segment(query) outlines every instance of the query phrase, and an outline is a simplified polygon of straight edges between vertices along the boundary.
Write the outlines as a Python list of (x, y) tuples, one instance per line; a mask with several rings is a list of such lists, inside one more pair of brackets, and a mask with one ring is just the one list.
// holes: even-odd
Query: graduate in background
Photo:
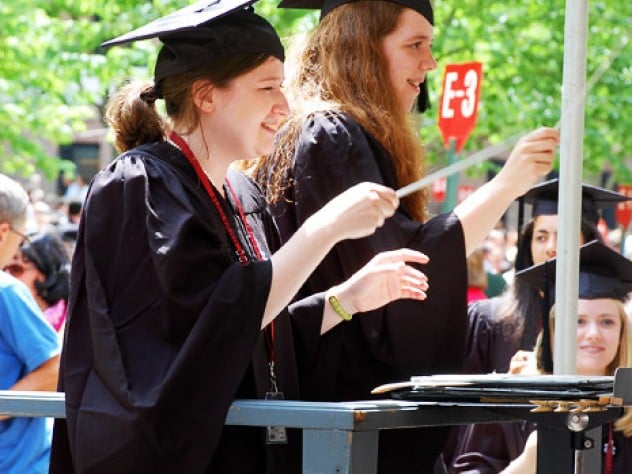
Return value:
[(4, 270), (20, 280), (28, 287), (47, 320), (62, 339), (67, 312), (70, 278), (70, 262), (65, 245), (59, 236), (53, 232), (41, 232), (30, 236), (28, 241), (20, 247), (9, 264), (5, 266)]
[[(360, 182), (370, 181), (398, 189), (424, 176), (424, 152), (417, 132), (411, 125), (410, 114), (424, 88), (426, 74), (437, 67), (431, 51), (433, 32), (433, 9), (429, 0), (284, 0), (279, 6), (322, 9), (320, 22), (305, 44), (297, 43), (296, 70), (289, 76), (286, 89), (293, 113), (279, 132), (274, 154), (258, 163), (254, 173), (272, 204), (283, 240), (287, 242), (302, 224), (336, 194)], [(294, 318), (302, 396), (309, 400), (342, 401), (369, 398), (371, 389), (385, 383), (407, 380), (414, 375), (459, 372), (463, 361), (466, 327), (467, 256), (482, 242), (512, 201), (550, 171), (558, 141), (558, 132), (546, 127), (522, 137), (500, 173), (451, 212), (428, 220), (426, 213), (427, 196), (422, 191), (403, 198), (395, 216), (370, 238), (337, 244), (305, 284), (305, 294), (322, 291), (352, 274), (377, 252), (405, 246), (429, 254), (430, 261), (423, 271), (430, 276), (432, 289), (425, 302), (399, 301), (335, 329), (321, 338), (314, 337), (313, 320)], [(445, 441), (446, 428), (387, 430), (380, 433), (379, 471), (384, 473), (407, 472), (432, 472), (434, 462)], [(359, 308), (347, 307), (346, 312), (357, 312)]]
[[(465, 369), (466, 373), (474, 373), (507, 372), (512, 357), (518, 349), (532, 350), (542, 325), (542, 296), (538, 290), (523, 280), (514, 280), (504, 293), (499, 297), (477, 302), (468, 306), (470, 325), (468, 332), (467, 357)], [(531, 219), (522, 226), (515, 263), (515, 271), (518, 272), (556, 257), (558, 226), (558, 197), (559, 179), (553, 179), (532, 187), (521, 199), (526, 204), (531, 205)], [(597, 225), (602, 209), (631, 199), (624, 195), (605, 189), (582, 183), (582, 209), (579, 245), (594, 240), (601, 240)]]
[[(66, 420), (55, 421), (51, 473), (230, 473), (297, 472), (300, 447), (283, 428), (224, 427), (227, 410), (234, 398), (298, 397), (292, 338), (286, 313), (277, 318), (312, 270), (337, 241), (369, 235), (393, 214), (399, 202), (393, 190), (373, 183), (363, 183), (335, 198), (297, 231), (296, 237), (276, 251), (275, 228), (258, 188), (242, 174), (228, 169), (233, 162), (271, 152), (278, 122), (289, 112), (282, 91), (284, 50), (274, 29), (248, 6), (253, 0), (206, 1), (186, 8), (105, 44), (109, 46), (157, 36), (163, 44), (157, 58), (154, 83), (131, 83), (112, 98), (105, 113), (121, 155), (94, 178), (85, 201), (72, 268), (70, 302), (59, 389), (66, 392)], [(342, 305), (369, 310), (400, 297), (425, 298), (426, 276), (405, 262), (426, 263), (425, 255), (405, 249), (379, 255), (352, 277), (329, 289), (328, 297)], [(347, 315), (324, 303), (324, 293), (310, 298), (309, 309), (320, 313), (315, 337), (342, 322)], [(169, 121), (165, 121), (155, 110), (158, 99), (164, 99)], [(301, 312), (300, 300), (290, 308), (294, 315)]]
[[(542, 326), (543, 296), (538, 290), (523, 279), (515, 279), (501, 296), (468, 304), (469, 329), (467, 337), (465, 373), (475, 373), (508, 372), (513, 355), (520, 350), (531, 351)], [(531, 205), (531, 217), (526, 224), (518, 223), (521, 230), (514, 268), (516, 273), (556, 257), (558, 226), (558, 197), (559, 179), (553, 179), (533, 186), (520, 200), (520, 206)], [(597, 225), (602, 209), (630, 199), (624, 195), (605, 189), (582, 183), (582, 213), (579, 245), (601, 238)], [(459, 454), (460, 439), (468, 428), (464, 425), (454, 428), (443, 455), (445, 463), (449, 466)]]
[[(600, 242), (594, 241), (581, 247), (580, 254), (576, 371), (577, 375), (613, 375), (617, 367), (632, 367), (632, 330), (630, 326), (630, 316), (625, 313), (624, 302), (632, 287), (632, 262)], [(462, 440), (461, 453), (454, 462), (453, 472), (488, 474), (502, 472), (506, 474), (536, 473), (537, 433), (530, 434), (534, 428), (534, 424), (526, 422), (471, 425)], [(626, 408), (626, 414), (616, 422), (603, 425), (602, 473), (607, 474), (622, 474), (632, 472), (632, 413)], [(520, 352), (512, 362), (512, 373), (531, 373), (552, 374), (552, 355), (555, 311), (553, 306), (550, 319), (545, 317), (544, 325), (535, 347), (535, 357), (525, 357), (525, 352)], [(517, 272), (516, 277), (541, 292), (553, 294), (555, 286), (555, 259)]]

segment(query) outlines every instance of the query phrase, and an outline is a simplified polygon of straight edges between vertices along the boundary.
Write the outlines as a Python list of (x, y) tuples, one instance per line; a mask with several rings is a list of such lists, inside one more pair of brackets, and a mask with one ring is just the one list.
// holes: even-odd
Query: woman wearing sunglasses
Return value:
[(28, 287), (45, 317), (59, 335), (62, 331), (66, 316), (66, 310), (69, 292), (69, 282), (70, 262), (64, 245), (61, 239), (54, 233), (40, 233), (25, 240), (4, 270), (23, 282)]

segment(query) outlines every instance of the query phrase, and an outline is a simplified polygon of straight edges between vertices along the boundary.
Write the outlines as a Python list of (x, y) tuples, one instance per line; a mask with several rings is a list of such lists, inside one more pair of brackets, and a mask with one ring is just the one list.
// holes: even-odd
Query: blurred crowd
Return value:
[[(495, 227), (488, 234), (483, 244), (468, 257), (468, 302), (499, 296), (513, 282), (515, 260), (517, 252), (518, 233), (514, 227), (504, 225), (504, 221), (499, 221)], [(603, 242), (611, 248), (618, 251), (628, 259), (632, 259), (632, 225), (625, 231), (620, 227), (611, 230), (602, 217), (597, 227)], [(555, 250), (554, 246), (548, 250), (550, 259), (554, 254)]]

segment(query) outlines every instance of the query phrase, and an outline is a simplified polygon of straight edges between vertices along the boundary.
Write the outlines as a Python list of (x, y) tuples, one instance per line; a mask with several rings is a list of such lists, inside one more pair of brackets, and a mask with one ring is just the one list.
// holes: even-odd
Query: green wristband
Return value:
[(350, 321), (353, 315), (345, 310), (342, 306), (338, 299), (335, 295), (328, 296), (328, 300), (332, 308), (342, 319), (346, 321)]

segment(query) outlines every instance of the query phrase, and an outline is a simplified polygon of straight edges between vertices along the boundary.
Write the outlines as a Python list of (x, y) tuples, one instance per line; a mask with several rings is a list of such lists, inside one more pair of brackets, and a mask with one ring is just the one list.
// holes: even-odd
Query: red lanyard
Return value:
[[(210, 183), (209, 179), (203, 171), (199, 162), (186, 142), (173, 130), (169, 135), (169, 139), (180, 149), (194, 169), (199, 179), (203, 185), (215, 207), (237, 253), (241, 264), (244, 265), (248, 263), (248, 259), (243, 248), (229, 222)], [(241, 204), (228, 179), (226, 179), (226, 183), (237, 209), (241, 221), (246, 229), (248, 237), (256, 256), (257, 260), (262, 261), (263, 257), (255, 238), (251, 227), (246, 218)], [(268, 347), (268, 354), (269, 362), (274, 362), (274, 322), (270, 322), (270, 327), (269, 336), (266, 331), (266, 339)]]
[(613, 457), (614, 451), (613, 428), (613, 423), (611, 422), (608, 424), (609, 428), (608, 441), (606, 451), (606, 455), (604, 469), (604, 474), (612, 474), (613, 470)]
[[(239, 257), (240, 262), (245, 265), (248, 260), (241, 244), (229, 223), (228, 219), (223, 210), (216, 195), (211, 186), (210, 181), (203, 171), (199, 162), (186, 142), (174, 131), (169, 134), (169, 139), (177, 145), (188, 160), (195, 170), (198, 177), (203, 185), (215, 207)], [(251, 228), (246, 219), (241, 205), (229, 181), (226, 178), (226, 182), (237, 208), (240, 218), (246, 229), (249, 240), (254, 250), (258, 260), (263, 260), (262, 256)]]

